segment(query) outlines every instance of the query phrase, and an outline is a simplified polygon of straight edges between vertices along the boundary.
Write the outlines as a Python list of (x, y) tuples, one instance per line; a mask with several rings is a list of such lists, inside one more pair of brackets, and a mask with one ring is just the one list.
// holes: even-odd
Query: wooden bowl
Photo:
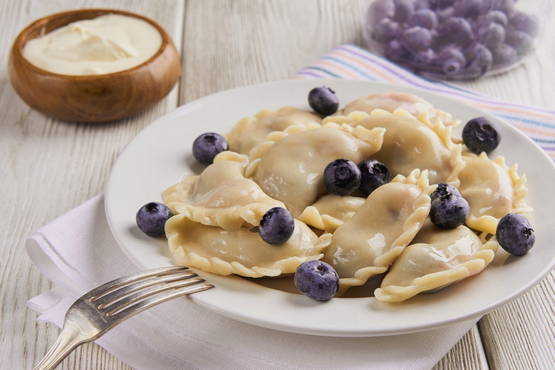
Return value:
[[(11, 82), (19, 96), (32, 107), (46, 114), (66, 121), (97, 122), (116, 120), (132, 115), (152, 105), (168, 94), (180, 76), (181, 72), (180, 58), (170, 37), (159, 24), (148, 18), (126, 11), (111, 9), (80, 9), (49, 15), (32, 23), (20, 32), (12, 46), (9, 59), (9, 74)], [(162, 43), (158, 52), (146, 61), (132, 68), (116, 72), (98, 75), (66, 75), (49, 72), (33, 65), (23, 57), (22, 51), (26, 42), (74, 21), (94, 18), (107, 14), (118, 14), (140, 18), (155, 27), (162, 35)]]

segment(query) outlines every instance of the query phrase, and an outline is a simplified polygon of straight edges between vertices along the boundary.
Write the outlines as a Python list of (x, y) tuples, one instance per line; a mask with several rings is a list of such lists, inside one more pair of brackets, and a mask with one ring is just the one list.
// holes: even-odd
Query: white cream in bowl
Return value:
[(32, 64), (42, 69), (55, 73), (69, 75), (95, 75), (116, 72), (132, 68), (144, 62), (150, 58), (160, 49), (162, 42), (162, 37), (159, 31), (149, 23), (139, 18), (115, 14), (107, 14), (93, 19), (76, 21), (40, 37), (27, 42), (23, 49), (23, 56)]

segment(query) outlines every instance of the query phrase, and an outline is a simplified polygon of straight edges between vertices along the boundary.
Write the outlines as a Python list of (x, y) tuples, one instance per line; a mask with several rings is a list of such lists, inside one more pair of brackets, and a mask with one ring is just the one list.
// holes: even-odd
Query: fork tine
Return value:
[(108, 302), (115, 300), (120, 297), (125, 296), (136, 291), (158, 284), (172, 282), (198, 276), (196, 273), (185, 270), (165, 275), (151, 277), (131, 283), (127, 285), (114, 289), (109, 290), (96, 296), (91, 299), (91, 302), (96, 302), (99, 306)]
[(127, 319), (147, 309), (177, 297), (191, 294), (207, 290), (212, 288), (215, 286), (209, 283), (205, 283), (203, 284), (199, 284), (188, 286), (169, 292), (164, 292), (164, 294), (159, 294), (153, 297), (137, 301), (123, 308), (119, 308), (109, 315), (117, 322)]
[(170, 267), (166, 267), (148, 271), (142, 274), (129, 276), (124, 277), (113, 280), (102, 285), (90, 291), (80, 298), (91, 300), (95, 300), (96, 296), (104, 293), (108, 293), (116, 290), (122, 287), (135, 282), (141, 280), (151, 277), (156, 276), (166, 275), (171, 273), (188, 270), (190, 268), (183, 266), (174, 266)]
[[(148, 293), (152, 291), (160, 290), (161, 291), (171, 289), (173, 285), (179, 287), (192, 284), (196, 282), (202, 282), (205, 280), (192, 273), (187, 274), (175, 275), (151, 279), (127, 286), (120, 289), (95, 301), (99, 310), (103, 310), (132, 296), (140, 296)], [(151, 287), (151, 289), (146, 289)]]
[(167, 283), (159, 286), (155, 286), (141, 290), (123, 297), (117, 298), (116, 300), (105, 303), (102, 307), (98, 307), (99, 311), (104, 311), (107, 315), (111, 315), (117, 311), (121, 310), (137, 301), (165, 291), (176, 289), (204, 282), (206, 281), (199, 277), (194, 277), (171, 283)]
[[(45, 357), (36, 365), (34, 369), (53, 369), (72, 351), (81, 344), (95, 340), (123, 321), (147, 309), (177, 297), (203, 291), (214, 287), (192, 272), (186, 267), (172, 267), (153, 270), (139, 275), (129, 276), (114, 280), (92, 290), (75, 301), (66, 313), (63, 328), (53, 348), (49, 350)], [(105, 300), (114, 307), (110, 309), (101, 309), (97, 302)]]

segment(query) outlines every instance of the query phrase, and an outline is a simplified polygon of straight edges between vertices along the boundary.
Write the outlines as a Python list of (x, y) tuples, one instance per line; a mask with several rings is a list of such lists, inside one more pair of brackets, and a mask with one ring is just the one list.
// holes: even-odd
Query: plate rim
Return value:
[[(467, 106), (480, 112), (486, 116), (490, 116), (503, 123), (504, 128), (513, 131), (516, 135), (532, 144), (551, 165), (551, 169), (555, 172), (555, 164), (543, 149), (538, 146), (532, 139), (502, 118), (488, 112), (478, 107), (474, 107), (465, 102), (453, 97), (436, 92), (405, 85), (382, 82), (361, 80), (313, 78), (309, 79), (285, 79), (246, 85), (219, 91), (188, 102), (157, 118), (139, 132), (119, 153), (113, 164), (103, 189), (105, 214), (110, 231), (118, 246), (132, 263), (141, 269), (147, 268), (128, 249), (115, 230), (115, 226), (109, 212), (110, 190), (115, 171), (119, 167), (123, 155), (138, 138), (146, 134), (157, 125), (173, 116), (179, 116), (183, 110), (187, 110), (194, 105), (218, 95), (222, 95), (248, 88), (259, 88), (279, 84), (294, 83), (300, 81), (311, 81), (315, 86), (336, 83), (350, 83), (371, 86), (380, 86), (389, 87), (393, 90), (397, 88), (408, 90), (417, 95), (421, 92), (439, 97), (457, 105)], [(384, 330), (371, 332), (364, 330), (317, 329), (305, 327), (285, 325), (227, 311), (220, 307), (202, 299), (202, 294), (194, 294), (189, 296), (193, 302), (224, 316), (238, 321), (270, 329), (294, 333), (321, 336), (344, 337), (370, 337), (385, 336), (414, 333), (441, 328), (459, 322), (467, 321), (487, 313), (519, 297), (541, 281), (555, 266), (555, 254), (550, 263), (533, 279), (519, 289), (503, 298), (478, 310), (471, 311), (468, 314), (428, 324), (409, 326), (402, 330)], [(206, 273), (199, 271), (201, 275)]]

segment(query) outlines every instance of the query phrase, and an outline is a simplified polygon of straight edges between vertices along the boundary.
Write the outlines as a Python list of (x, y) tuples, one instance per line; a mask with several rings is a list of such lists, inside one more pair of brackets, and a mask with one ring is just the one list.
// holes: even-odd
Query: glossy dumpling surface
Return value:
[(525, 177), (518, 175), (516, 166), (509, 168), (502, 157), (492, 160), (488, 158), (486, 153), (477, 156), (469, 154), (464, 157), (466, 164), (459, 177), (461, 194), (470, 204), (470, 214), (466, 222), (468, 226), (476, 230), (495, 234), (498, 220), (509, 212), (514, 212), (527, 214), (532, 210), (526, 203), (527, 190)]
[(166, 222), (166, 233), (171, 254), (174, 262), (179, 265), (184, 265), (200, 269), (204, 271), (223, 275), (236, 274), (248, 277), (275, 276), (287, 273), (293, 273), (301, 262), (313, 259), (318, 259), (322, 257), (322, 251), (329, 243), (329, 234), (325, 234), (319, 237), (303, 223), (296, 220), (293, 234), (287, 242), (280, 245), (271, 245), (263, 241), (257, 232), (244, 228), (225, 230), (219, 227), (203, 225), (191, 220), (184, 215), (175, 215)]
[(400, 175), (394, 178), (391, 182), (381, 186), (371, 193), (362, 207), (356, 212), (354, 216), (339, 226), (333, 235), (331, 244), (326, 251), (324, 259), (336, 269), (340, 277), (340, 283), (343, 288), (351, 286), (363, 285), (371, 276), (385, 272), (388, 268), (415, 236), (423, 225), (430, 211), (430, 199), (429, 195), (432, 189), (429, 185), (426, 172), (415, 170), (406, 178)]
[(283, 131), (288, 127), (293, 125), (302, 126), (307, 126), (320, 123), (321, 119), (319, 116), (313, 113), (288, 106), (275, 110), (262, 110), (252, 117), (246, 117), (237, 122), (231, 132), (226, 136), (231, 150), (239, 153), (248, 154), (253, 147), (265, 140), (266, 136), (273, 131)]
[(273, 207), (284, 207), (283, 203), (271, 198), (263, 192), (255, 182), (245, 177), (244, 173), (248, 160), (246, 156), (231, 152), (222, 152), (215, 157), (214, 163), (210, 165), (198, 176), (190, 176), (166, 190), (162, 195), (164, 203), (176, 214), (184, 214), (191, 219), (206, 225), (219, 226), (225, 229), (232, 229), (240, 227), (244, 224), (257, 225), (266, 211)]
[(329, 116), (323, 122), (334, 122), (361, 126), (371, 129), (378, 127), (386, 128), (382, 149), (372, 157), (384, 163), (393, 175), (400, 174), (406, 176), (414, 169), (428, 170), (430, 182), (434, 184), (446, 182), (456, 184), (458, 180), (458, 175), (463, 165), (461, 153), (461, 146), (452, 142), (450, 136), (451, 129), (437, 121), (427, 124), (419, 120), (405, 110), (398, 110), (392, 113), (381, 109), (376, 109), (369, 114), (356, 111), (346, 116)]
[(375, 109), (382, 109), (391, 113), (400, 108), (418, 117), (439, 118), (444, 124), (451, 125), (457, 124), (448, 113), (434, 108), (432, 104), (425, 100), (413, 94), (394, 92), (385, 93), (371, 94), (367, 96), (359, 98), (347, 104), (343, 110), (343, 114), (347, 115), (355, 111), (361, 111), (369, 114)]
[(382, 109), (393, 113), (396, 109), (400, 108), (404, 109), (412, 114), (416, 114), (429, 111), (433, 109), (432, 104), (425, 100), (415, 95), (406, 93), (391, 92), (389, 93), (383, 93), (371, 94), (367, 96), (359, 98), (347, 104), (343, 110), (346, 115), (354, 111), (360, 111), (370, 113), (375, 109)]
[(440, 288), (446, 286), (480, 272), (493, 260), (497, 243), (493, 241), (482, 243), (479, 237), (465, 225), (449, 230), (443, 230), (436, 227), (432, 223), (427, 223), (414, 240), (412, 244), (407, 247), (393, 265), (383, 280), (380, 288), (375, 291), (375, 297), (379, 300), (387, 302), (401, 302), (422, 292)]
[(385, 129), (377, 127), (369, 130), (361, 126), (329, 124), (324, 126), (307, 128), (293, 125), (284, 131), (270, 133), (266, 141), (253, 148), (249, 156), (251, 162), (247, 170), (247, 176), (251, 176), (266, 194), (275, 199), (282, 201), (296, 217), (308, 206), (314, 203), (325, 191), (323, 179), (323, 173), (326, 166), (334, 160), (340, 158), (352, 160), (356, 163), (368, 158), (381, 148), (384, 133)]
[(323, 196), (310, 206), (304, 209), (298, 218), (310, 226), (323, 230), (332, 232), (346, 220), (352, 217), (356, 212), (365, 202), (366, 198), (351, 196), (341, 196), (332, 194), (328, 194)]

